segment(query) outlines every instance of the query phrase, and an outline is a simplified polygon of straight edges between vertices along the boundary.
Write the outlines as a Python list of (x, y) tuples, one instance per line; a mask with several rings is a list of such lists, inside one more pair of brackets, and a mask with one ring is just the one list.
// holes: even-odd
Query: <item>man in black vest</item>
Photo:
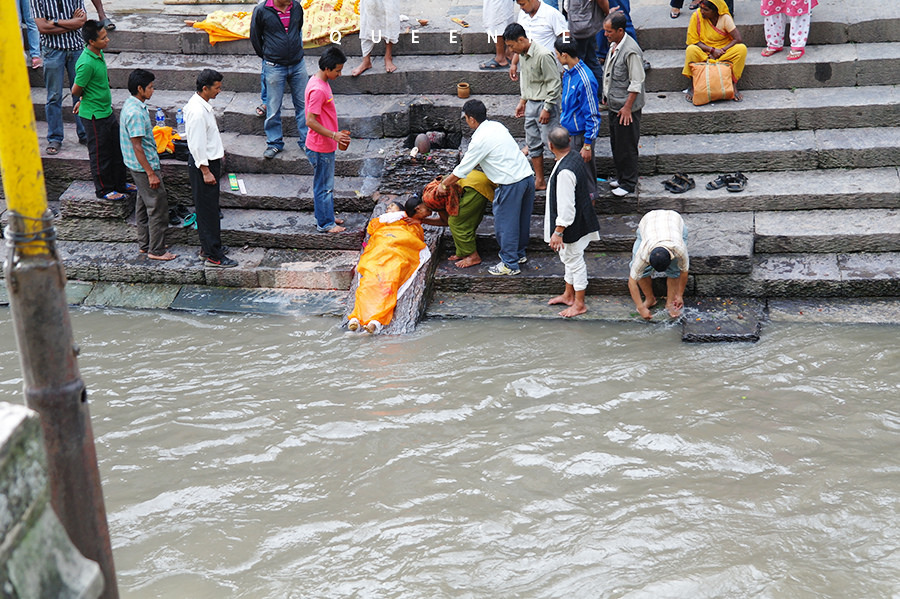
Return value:
[(563, 304), (569, 306), (558, 314), (564, 317), (572, 317), (586, 312), (585, 293), (588, 283), (587, 271), (584, 259), (584, 251), (590, 242), (599, 239), (599, 223), (591, 201), (591, 177), (580, 154), (570, 150), (569, 134), (566, 129), (559, 127), (549, 133), (549, 144), (556, 161), (548, 183), (545, 211), (544, 238), (552, 249), (558, 252), (565, 269), (565, 290), (563, 294), (549, 300), (548, 305)]

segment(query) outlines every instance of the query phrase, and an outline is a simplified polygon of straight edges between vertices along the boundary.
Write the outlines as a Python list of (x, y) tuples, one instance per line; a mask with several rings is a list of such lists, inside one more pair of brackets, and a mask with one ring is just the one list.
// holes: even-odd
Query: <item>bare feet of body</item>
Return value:
[(364, 56), (362, 62), (362, 63), (351, 72), (351, 77), (356, 77), (360, 75), (366, 71), (372, 68), (372, 64), (370, 56)]
[(346, 228), (338, 225), (336, 225), (330, 229), (329, 229), (325, 232), (329, 233), (338, 233), (346, 231)]
[(460, 259), (459, 256), (458, 256), (454, 254), (454, 255), (449, 256), (448, 259), (450, 261), (456, 261)]
[(344, 220), (344, 219), (339, 218), (335, 218), (334, 220), (337, 225), (343, 225), (345, 221)]
[(646, 320), (652, 320), (652, 314), (651, 309), (656, 305), (657, 301), (654, 296), (646, 297), (640, 308), (638, 310), (639, 315)]
[(385, 69), (387, 73), (392, 73), (396, 71), (397, 69), (396, 65), (393, 62), (391, 58), (387, 57), (385, 57)]
[(470, 255), (458, 260), (454, 265), (458, 268), (465, 268), (469, 267), (474, 266), (482, 262), (479, 255), (476, 252)]

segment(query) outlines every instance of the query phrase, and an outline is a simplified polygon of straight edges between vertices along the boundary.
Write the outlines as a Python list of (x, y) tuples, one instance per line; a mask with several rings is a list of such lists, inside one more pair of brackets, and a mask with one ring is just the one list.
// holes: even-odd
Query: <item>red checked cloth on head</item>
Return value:
[(456, 184), (445, 187), (443, 190), (439, 187), (443, 177), (438, 177), (428, 184), (424, 189), (422, 198), (425, 205), (432, 210), (442, 210), (446, 211), (448, 215), (455, 216), (459, 214), (459, 208), (460, 188)]

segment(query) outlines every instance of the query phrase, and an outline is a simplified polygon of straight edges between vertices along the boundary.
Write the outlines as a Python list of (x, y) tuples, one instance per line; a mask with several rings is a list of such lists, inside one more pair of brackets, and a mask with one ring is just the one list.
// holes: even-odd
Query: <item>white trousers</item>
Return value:
[(572, 285), (575, 291), (581, 291), (586, 289), (588, 285), (588, 279), (586, 265), (584, 258), (584, 252), (590, 242), (589, 236), (585, 236), (576, 242), (572, 243), (565, 243), (562, 249), (558, 252), (559, 257), (565, 268), (565, 273), (564, 278), (566, 283)]

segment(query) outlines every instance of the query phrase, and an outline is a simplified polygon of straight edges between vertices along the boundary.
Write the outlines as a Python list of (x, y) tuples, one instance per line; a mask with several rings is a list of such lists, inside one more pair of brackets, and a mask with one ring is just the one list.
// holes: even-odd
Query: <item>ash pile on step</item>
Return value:
[(413, 134), (408, 137), (405, 143), (394, 148), (386, 159), (380, 188), (380, 192), (390, 194), (421, 193), (425, 186), (437, 176), (449, 174), (458, 164), (462, 154), (458, 148), (461, 140), (461, 134), (445, 134), (441, 132), (430, 132), (423, 134)]

